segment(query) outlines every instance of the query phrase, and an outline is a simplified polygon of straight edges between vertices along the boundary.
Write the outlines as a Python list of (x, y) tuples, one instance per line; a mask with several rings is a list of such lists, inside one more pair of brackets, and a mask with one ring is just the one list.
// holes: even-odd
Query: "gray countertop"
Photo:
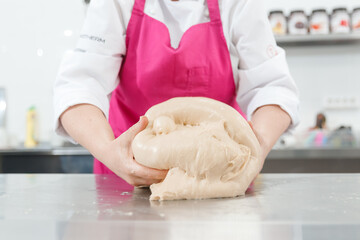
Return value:
[(197, 200), (158, 202), (149, 202), (149, 189), (130, 189), (120, 188), (118, 177), (107, 175), (26, 175), (18, 174), (16, 175), (0, 175), (0, 239), (168, 239), (338, 239), (360, 239), (360, 174), (263, 174), (258, 177), (252, 189), (244, 196), (226, 199)]

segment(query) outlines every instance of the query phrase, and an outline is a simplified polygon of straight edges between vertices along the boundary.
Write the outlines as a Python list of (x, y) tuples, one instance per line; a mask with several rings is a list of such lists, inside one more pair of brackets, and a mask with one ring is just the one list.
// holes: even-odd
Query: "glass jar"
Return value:
[(285, 35), (287, 31), (287, 21), (283, 11), (279, 10), (274, 10), (276, 11), (271, 11), (269, 14), (269, 19), (274, 35)]
[(329, 17), (325, 9), (315, 9), (317, 10), (313, 10), (310, 19), (310, 24), (309, 22), (310, 28), (310, 33), (313, 34), (329, 34), (330, 30), (330, 24)]
[(289, 34), (296, 35), (306, 35), (308, 32), (308, 19), (304, 11), (302, 10), (295, 10), (297, 11), (292, 11), (290, 14), (288, 26), (289, 30)]
[(333, 10), (333, 11), (331, 19), (331, 27), (332, 33), (349, 33), (350, 31), (350, 17), (348, 12), (346, 8), (337, 8)]
[(360, 8), (356, 8), (353, 10), (352, 17), (352, 30), (355, 32), (360, 33)]

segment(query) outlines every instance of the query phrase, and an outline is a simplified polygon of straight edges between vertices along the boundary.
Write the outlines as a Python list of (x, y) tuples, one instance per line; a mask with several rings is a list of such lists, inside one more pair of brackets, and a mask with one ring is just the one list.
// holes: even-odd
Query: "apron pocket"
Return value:
[(195, 67), (188, 69), (188, 75), (187, 73), (188, 83), (188, 89), (192, 92), (200, 93), (198, 92), (203, 90), (206, 91), (209, 89), (209, 71), (208, 67)]

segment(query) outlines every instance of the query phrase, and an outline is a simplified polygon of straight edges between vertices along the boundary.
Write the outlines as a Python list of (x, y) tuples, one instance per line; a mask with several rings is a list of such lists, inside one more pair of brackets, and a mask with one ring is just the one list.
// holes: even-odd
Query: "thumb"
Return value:
[(252, 130), (254, 131), (253, 125), (251, 121), (248, 121), (248, 123)]
[(251, 121), (248, 121), (248, 123), (256, 137), (260, 144), (260, 140), (261, 140), (259, 135), (257, 131), (255, 130)]
[(123, 139), (124, 137), (127, 143), (131, 143), (132, 141), (138, 133), (145, 129), (148, 123), (148, 120), (146, 116), (141, 116), (138, 122), (132, 126), (125, 132), (122, 135)]

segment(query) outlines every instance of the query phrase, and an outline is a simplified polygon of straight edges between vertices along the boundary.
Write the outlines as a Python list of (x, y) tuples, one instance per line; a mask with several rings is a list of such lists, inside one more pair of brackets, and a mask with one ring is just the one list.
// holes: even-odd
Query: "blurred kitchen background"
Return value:
[[(92, 158), (85, 149), (65, 142), (53, 133), (52, 85), (57, 73), (63, 54), (75, 47), (86, 14), (87, 0), (72, 0), (52, 1), (46, 0), (24, 1), (0, 0), (1, 5), (0, 10), (0, 172), (91, 172)], [(347, 33), (332, 33), (320, 35), (293, 35), (286, 33), (281, 36), (277, 36), (278, 44), (286, 50), (290, 70), (300, 90), (300, 103), (301, 123), (292, 134), (285, 134), (276, 145), (267, 160), (263, 172), (360, 172), (360, 66), (360, 32), (351, 31)], [(346, 14), (351, 19), (353, 10), (360, 7), (360, 0), (264, 0), (268, 13), (279, 9), (289, 21), (293, 10), (303, 10), (305, 15), (311, 17), (313, 9), (325, 9), (330, 16), (337, 7), (346, 8)], [(24, 147), (29, 123), (35, 126), (37, 145)], [(317, 120), (321, 129), (315, 128)], [(36, 121), (32, 123), (32, 116), (36, 116)]]

